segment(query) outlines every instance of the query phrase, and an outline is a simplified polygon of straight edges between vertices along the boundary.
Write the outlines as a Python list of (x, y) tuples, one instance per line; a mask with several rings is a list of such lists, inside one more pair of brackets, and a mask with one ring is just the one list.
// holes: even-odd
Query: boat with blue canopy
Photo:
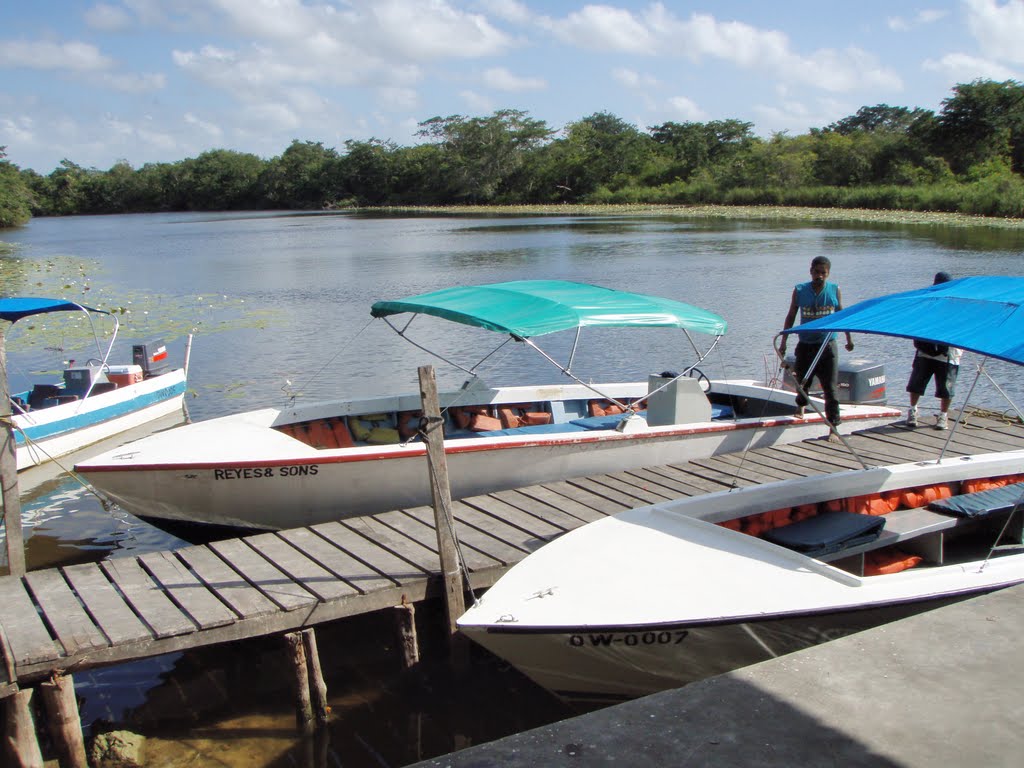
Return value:
[[(369, 311), (408, 342), (468, 376), (461, 388), (440, 393), (451, 495), (454, 499), (531, 484), (741, 450), (751, 444), (780, 444), (823, 433), (821, 419), (796, 419), (793, 392), (751, 379), (710, 380), (698, 367), (726, 331), (726, 322), (716, 314), (679, 301), (567, 281), (529, 280), (456, 287), (374, 303)], [(79, 464), (77, 469), (99, 490), (127, 510), (166, 528), (180, 523), (255, 529), (279, 529), (431, 503), (419, 393), (407, 393), (268, 408), (203, 421), (147, 438)], [(639, 381), (597, 383), (576, 374), (576, 359), (582, 334), (628, 332), (667, 328), (680, 331), (695, 360), (677, 371), (656, 372)], [(480, 376), (481, 365), (507, 344), (525, 344), (556, 368), (560, 381), (521, 386), (488, 386)], [(427, 327), (424, 341), (417, 336), (425, 316), (499, 336), (498, 346), (472, 365), (435, 352), (436, 331)], [(844, 404), (844, 429), (854, 429), (893, 421), (900, 413), (882, 403), (858, 404)], [(538, 342), (561, 333), (572, 335), (568, 353), (559, 361)], [(701, 347), (697, 336), (710, 339)]]
[[(1024, 583), (1024, 450), (991, 448), (1010, 444), (1001, 421), (992, 423), (994, 438), (982, 443), (978, 431), (958, 445), (956, 456), (943, 457), (955, 434), (951, 429), (936, 460), (877, 465), (861, 458), (863, 468), (789, 479), (653, 504), (588, 523), (545, 544), (509, 570), (457, 622), (462, 632), (560, 697), (589, 703), (617, 701), (671, 688), (971, 596)], [(786, 332), (809, 330), (877, 334), (958, 346), (985, 357), (1024, 365), (1024, 277), (973, 277), (866, 301)], [(901, 424), (880, 428), (882, 445), (896, 434), (915, 435)], [(921, 435), (920, 446), (935, 442), (927, 435)]]
[[(132, 346), (132, 363), (119, 364), (110, 360), (120, 326), (115, 314), (65, 299), (34, 297), (0, 298), (0, 318), (13, 326), (20, 321), (52, 313), (80, 313), (87, 319), (94, 347), (83, 364), (69, 359), (56, 380), (39, 381), (39, 376), (22, 376), (33, 381), (29, 388), (9, 392), (9, 403), (16, 446), (17, 466), (19, 471), (58, 459), (140, 426), (182, 411), (187, 376), (186, 367), (171, 368), (163, 340), (152, 341)], [(106, 318), (113, 326), (108, 343), (103, 347), (94, 321), (97, 317)]]

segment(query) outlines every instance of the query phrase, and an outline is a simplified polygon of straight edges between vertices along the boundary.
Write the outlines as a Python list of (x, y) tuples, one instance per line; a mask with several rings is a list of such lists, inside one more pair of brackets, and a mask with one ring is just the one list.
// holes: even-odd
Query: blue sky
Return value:
[(301, 0), (5, 0), (0, 36), (0, 142), (12, 163), (48, 175), (63, 159), (105, 170), (121, 159), (137, 168), (149, 162), (177, 161), (217, 147), (251, 152), (265, 158), (280, 155), (293, 139), (316, 141), (343, 151), (346, 139), (388, 139), (405, 146), (417, 143), (417, 124), (437, 115), (483, 116), (504, 108), (521, 109), (555, 129), (596, 112), (609, 112), (642, 129), (669, 121), (744, 120), (764, 137), (783, 130), (794, 136), (880, 103), (938, 110), (956, 83), (982, 78), (1021, 80), (1024, 65), (1024, 0), (861, 1), (677, 1), (611, 0), (603, 5), (563, 0)]

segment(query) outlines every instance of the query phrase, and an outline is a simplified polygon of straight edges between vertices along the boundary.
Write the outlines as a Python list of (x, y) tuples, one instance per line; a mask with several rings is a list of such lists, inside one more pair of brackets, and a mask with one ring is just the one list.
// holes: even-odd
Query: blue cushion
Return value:
[(880, 536), (885, 522), (883, 517), (865, 515), (847, 512), (835, 511), (822, 514), (765, 532), (763, 538), (774, 543), (803, 553), (811, 557), (818, 557), (874, 540)]
[(937, 500), (928, 504), (928, 508), (934, 511), (964, 518), (979, 518), (988, 515), (1012, 510), (1016, 505), (1024, 500), (1024, 483), (1018, 483), (998, 488)]

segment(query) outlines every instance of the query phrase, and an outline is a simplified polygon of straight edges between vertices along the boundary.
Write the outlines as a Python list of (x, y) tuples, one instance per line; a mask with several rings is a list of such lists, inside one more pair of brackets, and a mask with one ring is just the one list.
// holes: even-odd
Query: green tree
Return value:
[(508, 182), (523, 165), (529, 152), (548, 141), (553, 133), (543, 121), (530, 118), (526, 112), (515, 110), (500, 110), (488, 117), (467, 118), (461, 115), (432, 118), (419, 124), (418, 135), (433, 140), (442, 148), (449, 180), (449, 189), (454, 199), (477, 203), (493, 202), (508, 188)]
[(752, 123), (735, 120), (723, 120), (704, 123), (694, 122), (679, 123), (667, 122), (650, 128), (651, 138), (674, 160), (669, 172), (675, 178), (687, 180), (697, 171), (716, 163), (726, 163), (738, 153), (748, 150), (755, 140)]
[(192, 210), (238, 210), (259, 207), (262, 202), (258, 181), (266, 166), (263, 160), (252, 154), (220, 149), (202, 153), (196, 158), (185, 161), (182, 165), (182, 182), (187, 200), (186, 207)]
[(23, 225), (31, 219), (31, 210), (32, 194), (21, 174), (18, 167), (6, 160), (6, 147), (0, 145), (0, 228), (6, 228)]
[(647, 166), (655, 154), (656, 147), (652, 138), (618, 117), (606, 112), (594, 114), (566, 126), (564, 137), (557, 142), (560, 146), (554, 158), (558, 161), (553, 167), (561, 187), (573, 199), (582, 199), (602, 187), (612, 190), (620, 189), (634, 182)]
[(953, 89), (953, 95), (943, 101), (935, 132), (935, 140), (941, 152), (956, 172), (963, 173), (975, 165), (995, 160), (1006, 160), (1015, 172), (1024, 172), (1024, 85), (1016, 81), (976, 80), (968, 84), (958, 84)]
[(332, 179), (337, 176), (338, 154), (333, 148), (325, 148), (322, 142), (302, 141), (295, 139), (280, 157), (270, 160), (261, 179), (264, 196), (272, 207), (295, 209), (313, 209), (322, 208), (324, 204), (336, 198), (337, 192), (332, 185)]

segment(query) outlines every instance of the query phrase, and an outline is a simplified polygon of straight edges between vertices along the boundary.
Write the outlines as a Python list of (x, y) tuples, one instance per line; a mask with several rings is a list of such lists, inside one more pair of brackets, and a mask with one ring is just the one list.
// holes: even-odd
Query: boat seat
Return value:
[[(53, 384), (35, 384), (29, 396), (28, 405), (33, 409), (39, 409), (56, 404), (55, 400), (58, 396), (62, 395), (64, 391), (61, 386)], [(55, 402), (46, 402), (51, 400)]]
[(1000, 487), (941, 499), (928, 503), (928, 509), (957, 517), (975, 519), (1009, 512), (1024, 501), (1024, 483), (1016, 483)]
[(761, 535), (764, 539), (814, 558), (841, 552), (846, 549), (871, 542), (880, 537), (886, 521), (884, 517), (864, 515), (845, 511), (829, 511), (801, 521), (767, 531)]
[(96, 395), (115, 390), (118, 386), (116, 382), (101, 382), (94, 385), (90, 395)]

